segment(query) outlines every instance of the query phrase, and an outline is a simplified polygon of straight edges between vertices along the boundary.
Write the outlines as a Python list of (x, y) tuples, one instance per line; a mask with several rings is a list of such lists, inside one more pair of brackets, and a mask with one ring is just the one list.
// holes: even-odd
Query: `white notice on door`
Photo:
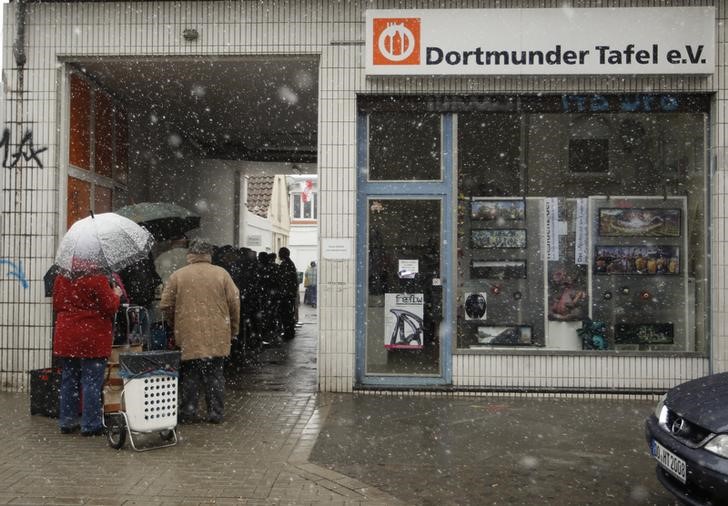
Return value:
[(398, 275), (400, 279), (414, 279), (415, 275), (419, 272), (417, 259), (411, 260), (399, 259), (398, 264)]

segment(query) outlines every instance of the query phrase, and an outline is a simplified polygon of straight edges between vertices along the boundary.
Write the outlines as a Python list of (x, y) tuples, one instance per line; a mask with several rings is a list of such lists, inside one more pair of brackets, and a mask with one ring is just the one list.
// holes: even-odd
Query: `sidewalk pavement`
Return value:
[(85, 438), (78, 435), (60, 435), (54, 419), (29, 415), (28, 393), (0, 393), (0, 504), (179, 505), (197, 504), (306, 505), (491, 504), (620, 505), (624, 504), (665, 505), (676, 504), (657, 482), (642, 434), (642, 422), (654, 406), (652, 401), (497, 397), (446, 397), (316, 394), (315, 387), (316, 313), (306, 315), (295, 339), (281, 348), (268, 350), (238, 371), (228, 371), (225, 420), (221, 425), (199, 424), (178, 426), (178, 446), (138, 453), (126, 445), (121, 451), (109, 448), (104, 437)]
[(367, 483), (409, 504), (433, 505), (672, 505), (678, 502), (656, 481), (654, 460), (650, 457), (644, 436), (643, 421), (654, 410), (655, 402), (642, 400), (489, 396), (476, 397), (458, 396), (439, 397), (407, 396), (340, 395), (331, 397), (320, 409), (326, 418), (308, 461)]
[(109, 448), (104, 437), (85, 438), (79, 435), (61, 435), (57, 429), (56, 420), (29, 415), (27, 396), (23, 394), (0, 393), (0, 443), (0, 504), (81, 504), (104, 505), (241, 504), (392, 504), (394, 499), (357, 481), (308, 462), (308, 455), (321, 424), (315, 395), (261, 393), (239, 394), (228, 402), (225, 422), (220, 425), (197, 424), (178, 427), (179, 443), (173, 447), (136, 453), (128, 445), (120, 451)]

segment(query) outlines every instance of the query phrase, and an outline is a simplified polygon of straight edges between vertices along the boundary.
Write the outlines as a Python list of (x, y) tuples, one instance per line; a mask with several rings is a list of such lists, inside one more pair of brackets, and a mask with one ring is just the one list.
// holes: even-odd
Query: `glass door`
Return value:
[(357, 273), (357, 338), (356, 361), (357, 383), (367, 385), (438, 385), (451, 383), (451, 372), (452, 296), (448, 274), (452, 268), (454, 211), (452, 191), (452, 116), (427, 112), (377, 111), (359, 116), (358, 196)]
[(441, 241), (441, 200), (421, 198), (368, 198), (368, 256), (366, 296), (366, 375), (441, 375), (440, 357), (442, 313)]

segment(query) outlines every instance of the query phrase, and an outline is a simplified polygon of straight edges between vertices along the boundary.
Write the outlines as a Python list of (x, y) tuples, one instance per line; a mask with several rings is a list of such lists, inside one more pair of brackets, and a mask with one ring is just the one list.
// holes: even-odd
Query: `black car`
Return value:
[(668, 391), (657, 404), (655, 411), (646, 421), (646, 436), (651, 452), (657, 463), (657, 478), (671, 493), (689, 505), (728, 505), (728, 373), (721, 373), (686, 382)]

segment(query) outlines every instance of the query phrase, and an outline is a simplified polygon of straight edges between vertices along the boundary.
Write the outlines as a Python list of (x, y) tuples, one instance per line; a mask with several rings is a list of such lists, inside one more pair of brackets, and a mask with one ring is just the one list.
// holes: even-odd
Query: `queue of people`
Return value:
[[(294, 338), (298, 320), (299, 290), (298, 272), (290, 256), (290, 250), (284, 246), (277, 253), (257, 252), (247, 247), (237, 248), (230, 245), (220, 246), (211, 246), (211, 264), (223, 268), (230, 276), (240, 295), (240, 314), (239, 323), (240, 335), (236, 343), (250, 352), (258, 351), (264, 347), (281, 345), (282, 341)], [(128, 303), (145, 307), (153, 314), (152, 321), (170, 323), (167, 315), (158, 313), (154, 298), (159, 286), (166, 285), (172, 274), (189, 263), (189, 240), (176, 240), (162, 252), (119, 273), (128, 294)], [(316, 306), (316, 285), (315, 262), (311, 262), (313, 267), (308, 268), (304, 277), (307, 290), (304, 303)]]
[[(155, 295), (163, 284), (158, 307), (173, 337), (170, 341), (181, 353), (178, 421), (183, 424), (201, 420), (197, 416), (200, 393), (205, 393), (208, 423), (221, 423), (224, 418), (224, 362), (234, 347), (254, 352), (295, 337), (298, 309), (298, 274), (287, 247), (280, 248), (278, 254), (262, 252), (257, 254), (250, 248), (216, 247), (205, 241), (197, 239), (176, 248), (186, 250), (186, 264), (160, 277), (152, 256), (118, 273), (104, 273), (88, 269), (86, 274), (69, 277), (59, 275), (54, 282), (52, 296), (56, 319), (53, 349), (61, 367), (59, 428), (62, 433), (80, 432), (84, 435), (103, 434), (102, 395), (105, 372), (114, 342), (115, 318), (124, 303), (144, 306), (152, 310), (156, 304)], [(79, 417), (79, 399), (82, 405)]]
[(279, 249), (278, 253), (256, 252), (248, 248), (235, 248), (231, 246), (223, 246), (216, 249), (213, 255), (213, 264), (221, 266), (229, 273), (240, 292), (241, 304), (240, 326), (241, 334), (238, 344), (251, 352), (258, 351), (266, 346), (276, 346), (281, 344), (283, 340), (293, 339), (298, 318), (298, 288), (299, 284), (297, 270), (290, 258), (290, 250), (285, 247)]

